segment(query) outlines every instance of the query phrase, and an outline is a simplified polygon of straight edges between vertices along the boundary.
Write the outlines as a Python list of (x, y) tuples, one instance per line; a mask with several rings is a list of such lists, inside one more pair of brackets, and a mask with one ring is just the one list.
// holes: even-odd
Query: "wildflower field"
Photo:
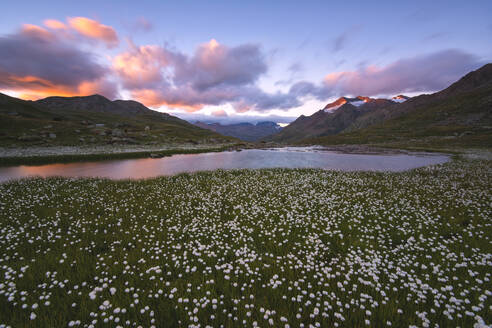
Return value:
[(399, 173), (346, 172), (295, 169), (216, 171), (137, 181), (113, 181), (102, 179), (29, 179), (0, 185), (0, 327), (152, 327), (235, 327), (250, 326), (273, 327), (410, 327), (471, 327), (492, 324), (492, 162), (456, 160), (445, 164)]

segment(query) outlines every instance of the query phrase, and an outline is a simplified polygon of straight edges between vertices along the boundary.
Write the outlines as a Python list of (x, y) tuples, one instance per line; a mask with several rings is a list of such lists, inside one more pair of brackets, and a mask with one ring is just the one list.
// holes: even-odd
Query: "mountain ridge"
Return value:
[[(280, 132), (267, 140), (290, 143), (313, 142), (320, 140), (337, 142), (341, 142), (343, 136), (349, 135), (356, 136), (366, 133), (366, 129), (370, 130), (372, 135), (378, 135), (377, 129), (386, 130), (385, 122), (389, 122), (388, 125), (395, 126), (393, 133), (396, 137), (401, 131), (406, 131), (406, 136), (410, 138), (413, 134), (397, 121), (400, 117), (403, 121), (408, 120), (415, 124), (416, 122), (413, 116), (425, 116), (422, 124), (427, 127), (426, 134), (434, 133), (438, 135), (452, 131), (451, 137), (467, 132), (466, 129), (477, 128), (484, 133), (480, 127), (492, 126), (490, 119), (492, 109), (490, 104), (492, 95), (492, 64), (486, 64), (480, 68), (467, 74), (441, 91), (431, 94), (425, 94), (410, 98), (403, 95), (394, 96), (392, 100), (385, 99), (374, 102), (367, 101), (359, 106), (353, 106), (352, 102), (365, 98), (359, 96), (355, 98), (341, 97), (310, 116), (301, 116)], [(366, 142), (366, 139), (345, 139), (353, 142), (357, 140)], [(392, 133), (385, 133), (385, 137), (391, 139)], [(425, 111), (432, 112), (434, 116), (426, 115)], [(477, 96), (477, 101), (472, 98)], [(414, 129), (419, 130), (418, 125)], [(458, 102), (462, 107), (457, 106)]]
[(130, 100), (116, 100), (112, 101), (100, 95), (94, 95), (78, 97), (49, 97), (35, 101), (23, 100), (0, 93), (0, 145), (11, 146), (43, 145), (47, 146), (62, 145), (111, 144), (115, 143), (130, 144), (208, 143), (226, 143), (235, 141), (230, 137), (225, 137), (212, 131), (200, 128), (186, 121), (165, 113), (155, 111), (136, 101)]
[(265, 121), (259, 122), (255, 124), (247, 122), (236, 123), (232, 124), (223, 124), (215, 122), (213, 123), (198, 122), (193, 123), (200, 127), (214, 131), (223, 135), (228, 136), (234, 137), (243, 140), (252, 142), (257, 141), (265, 137), (276, 133), (283, 128), (276, 123), (269, 121)]

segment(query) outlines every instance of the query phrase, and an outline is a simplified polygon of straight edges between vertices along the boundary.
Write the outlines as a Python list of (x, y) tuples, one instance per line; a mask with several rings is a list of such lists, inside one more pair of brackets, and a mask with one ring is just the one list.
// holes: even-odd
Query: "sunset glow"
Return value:
[[(31, 99), (54, 95), (66, 96), (99, 93), (111, 99), (131, 97), (147, 106), (183, 116), (191, 112), (224, 117), (242, 114), (298, 116), (302, 114), (309, 115), (340, 96), (380, 96), (390, 98), (397, 94), (408, 93), (414, 95), (439, 90), (469, 71), (479, 67), (492, 58), (492, 48), (485, 38), (492, 30), (485, 13), (490, 3), (478, 2), (458, 10), (451, 5), (439, 10), (440, 15), (431, 21), (426, 13), (435, 11), (434, 5), (422, 2), (410, 8), (400, 4), (398, 20), (389, 18), (400, 36), (387, 29), (382, 33), (383, 24), (391, 15), (387, 6), (357, 3), (357, 10), (352, 10), (352, 21), (331, 16), (328, 20), (322, 13), (340, 12), (335, 4), (312, 3), (309, 8), (279, 13), (280, 17), (297, 12), (298, 18), (281, 20), (273, 15), (261, 17), (246, 32), (229, 23), (213, 1), (205, 8), (190, 13), (161, 4), (146, 6), (134, 4), (135, 14), (130, 9), (116, 15), (92, 8), (89, 1), (76, 10), (67, 5), (53, 10), (47, 7), (18, 20), (11, 18), (0, 26), (0, 92), (15, 94)], [(475, 24), (466, 26), (467, 33), (455, 33), (451, 23), (465, 11), (473, 12)], [(228, 12), (240, 19), (254, 7), (231, 4)], [(199, 23), (198, 12), (210, 18), (206, 23)], [(324, 22), (323, 34), (318, 32), (315, 21)], [(15, 5), (10, 4), (6, 10), (15, 11)], [(473, 33), (475, 42), (465, 36)], [(278, 27), (272, 32), (269, 23)], [(258, 33), (260, 28), (269, 33)]]

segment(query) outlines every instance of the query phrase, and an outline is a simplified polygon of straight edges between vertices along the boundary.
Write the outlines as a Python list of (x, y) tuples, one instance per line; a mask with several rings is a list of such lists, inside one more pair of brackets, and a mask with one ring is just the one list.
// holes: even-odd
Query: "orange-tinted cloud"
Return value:
[[(73, 86), (60, 84), (56, 84), (50, 81), (34, 76), (17, 76), (9, 75), (9, 90), (15, 91), (19, 98), (30, 100), (35, 100), (51, 96), (64, 96), (68, 97), (75, 96), (85, 96), (95, 94), (100, 94), (113, 98), (116, 92), (113, 85), (107, 80), (103, 79), (92, 81), (83, 81), (79, 84)], [(5, 83), (6, 78), (2, 76), (1, 79)]]
[(154, 107), (165, 106), (169, 108), (174, 108), (183, 109), (188, 112), (194, 112), (199, 110), (203, 108), (205, 104), (189, 104), (185, 102), (177, 100), (178, 101), (168, 100), (167, 101), (166, 97), (159, 93), (158, 91), (149, 89), (143, 89), (137, 90), (131, 92), (133, 98), (138, 101), (141, 102), (147, 106)]
[(58, 30), (64, 30), (68, 28), (66, 24), (57, 20), (52, 19), (48, 19), (43, 21), (43, 24), (47, 27), (51, 29)]
[(111, 27), (100, 23), (94, 20), (84, 17), (72, 17), (68, 19), (69, 25), (79, 33), (84, 36), (91, 39), (99, 40), (105, 42), (108, 47), (113, 47), (118, 45), (119, 41), (116, 31)]
[(0, 90), (7, 90), (31, 99), (55, 95), (68, 96), (100, 93), (113, 99), (117, 93), (116, 87), (108, 79), (110, 71), (95, 60), (94, 54), (84, 51), (54, 35), (43, 28), (33, 25), (24, 25), (18, 33), (0, 38)]
[(22, 28), (21, 29), (21, 34), (22, 34), (28, 37), (35, 38), (40, 39), (38, 40), (50, 41), (54, 39), (54, 35), (52, 33), (45, 29), (36, 25), (28, 24), (23, 24)]

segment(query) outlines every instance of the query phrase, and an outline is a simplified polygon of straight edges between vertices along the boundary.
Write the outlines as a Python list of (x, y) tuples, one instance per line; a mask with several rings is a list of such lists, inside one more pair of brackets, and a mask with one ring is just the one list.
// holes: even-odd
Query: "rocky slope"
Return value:
[(133, 144), (206, 143), (221, 143), (234, 141), (232, 137), (225, 137), (217, 133), (200, 128), (185, 121), (165, 113), (154, 111), (135, 101), (116, 100), (112, 101), (100, 95), (95, 95), (84, 97), (51, 97), (35, 101), (27, 101), (0, 94), (0, 146), (14, 147), (37, 146), (67, 146), (113, 144)]
[(294, 142), (306, 138), (338, 134), (353, 124), (357, 118), (371, 111), (394, 104), (393, 101), (385, 99), (377, 99), (359, 96), (355, 98), (342, 97), (333, 102), (328, 104), (322, 109), (310, 116), (301, 116), (277, 134), (272, 136), (271, 140), (279, 142)]

